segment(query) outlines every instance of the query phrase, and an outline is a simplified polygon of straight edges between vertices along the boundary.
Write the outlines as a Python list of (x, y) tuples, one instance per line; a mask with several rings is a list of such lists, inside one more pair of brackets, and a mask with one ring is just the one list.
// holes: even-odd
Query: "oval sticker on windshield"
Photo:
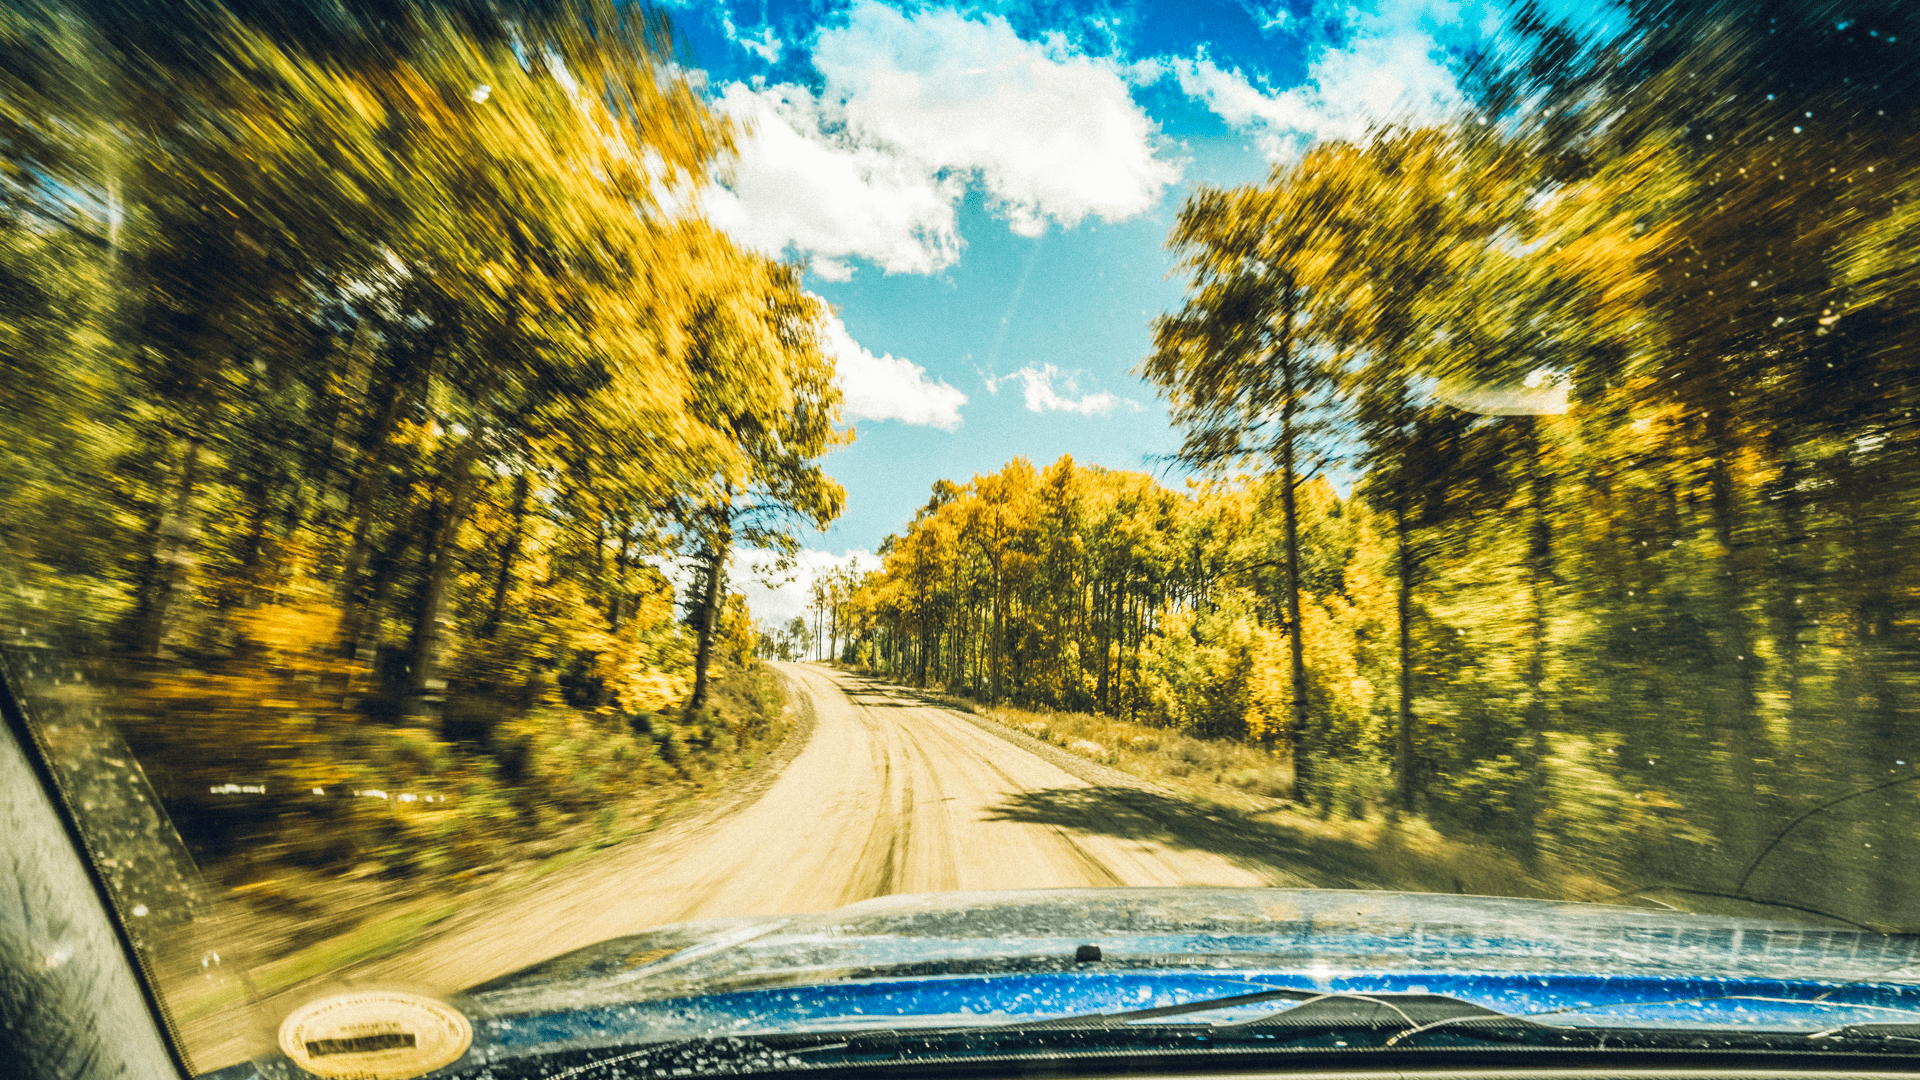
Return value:
[(472, 1039), (472, 1027), (462, 1014), (439, 1001), (410, 993), (373, 991), (327, 997), (299, 1007), (282, 1022), (279, 1031), (279, 1047), (293, 1062), (311, 1074), (331, 1080), (410, 1080), (456, 1061), (466, 1050)]

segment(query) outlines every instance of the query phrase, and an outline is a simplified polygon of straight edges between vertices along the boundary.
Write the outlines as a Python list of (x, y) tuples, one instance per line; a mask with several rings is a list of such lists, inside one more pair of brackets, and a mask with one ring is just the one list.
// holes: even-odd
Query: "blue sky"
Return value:
[[(806, 285), (829, 306), (824, 338), (836, 356), (857, 441), (825, 462), (849, 492), (845, 514), (826, 534), (808, 534), (799, 572), (783, 586), (744, 585), (757, 617), (780, 622), (802, 610), (807, 580), (821, 568), (857, 559), (871, 569), (882, 537), (903, 528), (938, 478), (965, 480), (1023, 454), (1042, 466), (1069, 452), (1080, 462), (1178, 475), (1163, 459), (1180, 441), (1153, 389), (1131, 373), (1150, 348), (1150, 319), (1183, 299), (1163, 241), (1183, 199), (1196, 185), (1254, 183), (1317, 139), (1356, 137), (1377, 122), (1444, 119), (1462, 103), (1455, 76), (1464, 56), (1499, 43), (1508, 13), (1502, 0), (1207, 0), (1195, 3), (990, 3), (973, 5), (771, 0), (693, 1), (670, 7), (685, 51), (717, 105), (742, 125), (739, 155), (702, 198), (702, 210), (745, 245), (807, 264)], [(1554, 0), (1547, 8), (1583, 26), (1612, 12), (1586, 0)]]

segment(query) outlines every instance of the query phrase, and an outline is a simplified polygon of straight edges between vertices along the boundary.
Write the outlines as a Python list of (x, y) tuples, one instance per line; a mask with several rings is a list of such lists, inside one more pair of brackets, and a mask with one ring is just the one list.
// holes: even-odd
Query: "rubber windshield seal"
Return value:
[[(195, 1076), (179, 1030), (160, 992), (151, 961), (139, 947), (127, 919), (100, 870), (96, 853), (74, 809), (71, 794), (61, 782), (32, 707), (21, 690), (23, 682), (16, 668), (14, 648), (0, 643), (0, 715), (26, 763), (37, 780), (106, 917), (121, 958), (147, 1008), (148, 1018), (179, 1077)], [(148, 803), (155, 815), (161, 814), (156, 803)]]

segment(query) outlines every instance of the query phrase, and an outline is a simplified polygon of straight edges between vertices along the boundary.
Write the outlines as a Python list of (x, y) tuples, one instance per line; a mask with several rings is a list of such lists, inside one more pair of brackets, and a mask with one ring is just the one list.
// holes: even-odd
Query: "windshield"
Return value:
[[(1050, 1020), (1276, 993), (1177, 1023), (1352, 1023), (1358, 994), (1412, 995), (1378, 1016), (1491, 1031), (1515, 1017), (1624, 1029), (1736, 1025), (1798, 1034), (1920, 1022), (1920, 895), (1920, 430), (1916, 11), (1901, 3), (811, 3), (25, 0), (0, 9), (0, 650), (11, 695), (191, 1072), (289, 1055), (319, 1072), (432, 1043), (496, 1047), (620, 1045), (705, 1034)], [(390, 1008), (423, 1010), (405, 1031), (337, 1020)], [(621, 1007), (701, 998), (621, 1025)]]

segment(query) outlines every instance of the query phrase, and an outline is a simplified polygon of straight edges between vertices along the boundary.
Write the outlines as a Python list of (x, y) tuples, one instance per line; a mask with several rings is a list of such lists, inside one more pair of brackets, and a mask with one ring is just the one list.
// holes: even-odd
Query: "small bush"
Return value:
[(1084, 739), (1073, 739), (1066, 743), (1066, 748), (1084, 756), (1103, 761), (1109, 760), (1111, 756), (1107, 748), (1097, 743)]
[(1224, 781), (1237, 788), (1268, 798), (1283, 799), (1290, 797), (1293, 791), (1294, 777), (1292, 769), (1276, 765), (1265, 768), (1239, 769), (1226, 774)]
[(1167, 729), (1085, 712), (1046, 712), (1003, 706), (984, 710), (984, 714), (1010, 728), (1055, 744), (1084, 757), (1146, 775), (1174, 777), (1203, 776), (1267, 798), (1286, 798), (1292, 794), (1292, 772), (1283, 761), (1262, 748), (1238, 741), (1203, 739)]
[(1176, 738), (1174, 742), (1164, 748), (1165, 752), (1177, 760), (1196, 766), (1209, 764), (1213, 756), (1205, 745), (1192, 738), (1182, 736)]

